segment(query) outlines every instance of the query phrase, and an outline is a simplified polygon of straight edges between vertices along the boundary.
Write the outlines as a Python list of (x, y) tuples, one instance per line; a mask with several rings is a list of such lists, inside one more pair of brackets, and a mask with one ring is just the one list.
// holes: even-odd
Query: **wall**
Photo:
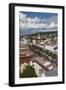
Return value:
[(9, 22), (8, 21), (8, 4), (12, 2), (23, 3), (30, 3), (34, 4), (32, 3), (41, 4), (47, 4), (51, 5), (49, 4), (54, 5), (65, 5), (65, 6), (66, 8), (66, 4), (65, 4), (66, 0), (0, 0), (0, 90), (5, 90), (5, 89), (9, 90), (13, 89), (18, 90), (18, 89), (23, 90), (21, 89), (26, 90), (27, 89), (28, 90), (32, 90), (30, 89), (34, 90), (34, 89), (38, 90), (36, 89), (41, 90), (39, 89), (46, 90), (54, 90), (52, 89), (59, 90), (63, 90), (61, 89), (65, 90), (66, 84), (60, 85), (52, 85), (38, 86), (33, 87), (35, 86), (25, 87), (12, 88), (8, 86), (8, 53), (9, 55), (8, 48), (8, 39), (9, 41), (8, 32), (9, 32), (8, 29)]

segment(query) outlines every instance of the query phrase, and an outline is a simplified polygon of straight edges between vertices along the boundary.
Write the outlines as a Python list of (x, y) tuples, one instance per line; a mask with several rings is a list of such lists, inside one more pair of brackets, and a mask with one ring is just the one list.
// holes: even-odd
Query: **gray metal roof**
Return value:
[(47, 76), (57, 76), (58, 74), (58, 68), (53, 69), (55, 70), (48, 71), (44, 74)]

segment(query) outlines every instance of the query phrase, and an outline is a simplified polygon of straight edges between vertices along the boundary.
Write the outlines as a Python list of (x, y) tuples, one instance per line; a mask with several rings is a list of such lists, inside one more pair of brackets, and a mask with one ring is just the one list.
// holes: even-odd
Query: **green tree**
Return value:
[(24, 68), (23, 73), (20, 73), (20, 78), (25, 78), (34, 77), (38, 77), (36, 73), (34, 68), (32, 67), (34, 66), (27, 65), (25, 69)]

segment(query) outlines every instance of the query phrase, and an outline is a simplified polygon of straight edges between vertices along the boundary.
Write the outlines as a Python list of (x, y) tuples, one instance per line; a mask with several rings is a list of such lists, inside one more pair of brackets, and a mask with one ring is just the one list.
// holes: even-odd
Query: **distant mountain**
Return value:
[(19, 31), (19, 35), (22, 36), (34, 34), (39, 33), (43, 33), (50, 32), (54, 32), (58, 30), (56, 28), (52, 29), (48, 29), (42, 28), (44, 29), (22, 29), (24, 30), (20, 29)]

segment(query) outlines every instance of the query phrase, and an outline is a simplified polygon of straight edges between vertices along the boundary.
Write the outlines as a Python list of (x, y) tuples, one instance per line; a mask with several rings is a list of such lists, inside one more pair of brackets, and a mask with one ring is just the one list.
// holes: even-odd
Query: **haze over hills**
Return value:
[(39, 33), (45, 33), (52, 32), (56, 32), (57, 30), (57, 28), (53, 28), (55, 29), (25, 29), (21, 30), (21, 28), (19, 32), (20, 36), (29, 35)]

